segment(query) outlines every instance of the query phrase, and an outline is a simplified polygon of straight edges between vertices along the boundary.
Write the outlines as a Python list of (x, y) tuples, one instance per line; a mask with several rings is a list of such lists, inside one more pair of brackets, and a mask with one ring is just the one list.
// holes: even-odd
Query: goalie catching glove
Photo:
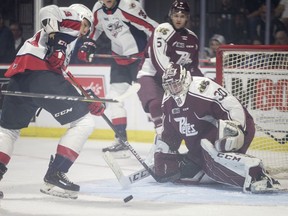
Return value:
[(84, 39), (83, 37), (83, 43), (79, 50), (77, 54), (78, 59), (85, 62), (90, 62), (93, 60), (89, 58), (90, 55), (96, 53), (96, 49), (97, 47), (95, 41), (89, 38), (85, 37)]
[(218, 152), (234, 152), (239, 150), (244, 144), (244, 135), (242, 127), (239, 123), (235, 121), (223, 120), (220, 119), (218, 123), (218, 140), (215, 141), (215, 147)]

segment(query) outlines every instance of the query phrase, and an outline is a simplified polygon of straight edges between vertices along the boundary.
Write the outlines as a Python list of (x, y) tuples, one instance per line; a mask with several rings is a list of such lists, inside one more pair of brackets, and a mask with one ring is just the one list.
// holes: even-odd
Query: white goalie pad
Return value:
[(218, 152), (210, 141), (206, 139), (201, 139), (201, 145), (204, 151), (205, 164), (209, 167), (209, 172), (211, 173), (205, 172), (209, 177), (218, 182), (231, 185), (242, 187), (244, 191), (250, 187), (252, 178), (249, 174), (250, 168), (255, 167), (263, 167), (261, 160), (252, 156), (238, 153), (226, 153)]
[(242, 131), (239, 127), (239, 123), (234, 121), (222, 120), (220, 119), (218, 123), (218, 140), (215, 141), (215, 147), (217, 151), (222, 152), (230, 152), (239, 150), (242, 147), (244, 143), (244, 135)]

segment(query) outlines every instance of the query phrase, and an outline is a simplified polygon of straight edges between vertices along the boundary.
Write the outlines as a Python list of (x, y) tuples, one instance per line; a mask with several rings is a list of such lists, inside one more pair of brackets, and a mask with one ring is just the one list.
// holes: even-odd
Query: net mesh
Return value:
[(217, 78), (221, 72), (221, 78), (219, 82), (228, 90), (239, 99), (242, 104), (247, 108), (253, 117), (256, 125), (256, 132), (255, 137), (247, 153), (253, 155), (262, 159), (265, 166), (271, 174), (280, 178), (288, 178), (288, 87), (288, 49), (284, 50), (266, 49), (254, 48), (248, 49), (244, 49), (240, 46), (233, 46), (228, 49), (223, 48), (218, 52), (217, 61)]

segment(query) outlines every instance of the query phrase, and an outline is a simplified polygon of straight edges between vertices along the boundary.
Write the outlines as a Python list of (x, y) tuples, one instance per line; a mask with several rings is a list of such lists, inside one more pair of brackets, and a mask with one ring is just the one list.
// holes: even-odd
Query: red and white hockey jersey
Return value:
[[(95, 4), (92, 11), (94, 15), (94, 24), (95, 28), (91, 35), (94, 40), (97, 40), (104, 30), (106, 35), (111, 41), (111, 48), (113, 53), (117, 55), (133, 55), (142, 54), (145, 49), (148, 39), (151, 35), (154, 29), (158, 24), (158, 23), (149, 18), (142, 7), (141, 7), (140, 3), (134, 0), (119, 0), (116, 6), (112, 9), (107, 9), (100, 0)], [(117, 63), (124, 64), (131, 63), (126, 61), (116, 59)]]
[[(18, 73), (22, 73), (26, 70), (37, 71), (45, 70), (54, 71), (58, 73), (63, 73), (59, 70), (53, 69), (45, 59), (48, 49), (47, 43), (48, 41), (48, 36), (52, 31), (48, 27), (44, 27), (36, 33), (32, 38), (26, 40), (24, 44), (18, 52), (14, 61), (10, 66), (5, 74), (6, 77), (10, 77)], [(65, 66), (69, 65), (68, 64), (77, 39), (80, 33), (81, 20), (75, 10), (67, 7), (58, 7), (55, 5), (50, 5), (45, 7), (41, 8), (39, 14), (41, 22), (47, 19), (52, 19), (57, 20), (57, 26), (53, 26), (55, 31), (52, 32), (58, 32), (66, 34), (69, 39), (67, 43)]]

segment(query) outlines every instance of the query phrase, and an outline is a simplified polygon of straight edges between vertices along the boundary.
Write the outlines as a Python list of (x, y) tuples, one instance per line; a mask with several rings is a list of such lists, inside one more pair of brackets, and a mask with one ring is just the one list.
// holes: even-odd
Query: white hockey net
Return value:
[(262, 159), (265, 166), (272, 175), (279, 178), (288, 178), (288, 46), (268, 46), (264, 45), (258, 46), (234, 45), (225, 45), (218, 49), (216, 67), (216, 81), (223, 86), (239, 99), (242, 104), (246, 107), (253, 117), (256, 125), (256, 132), (255, 137), (247, 153)]

